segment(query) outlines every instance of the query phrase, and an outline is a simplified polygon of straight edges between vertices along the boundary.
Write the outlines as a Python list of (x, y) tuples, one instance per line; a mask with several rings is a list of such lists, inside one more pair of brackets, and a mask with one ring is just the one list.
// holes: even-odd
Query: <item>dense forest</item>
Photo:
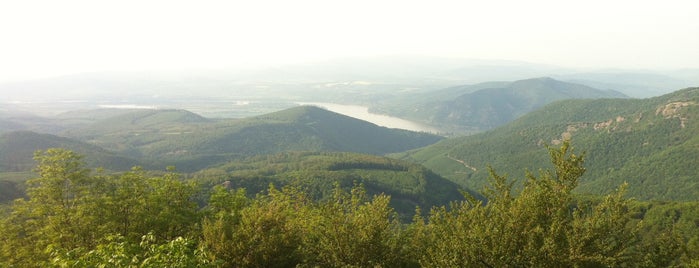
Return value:
[(425, 168), (420, 165), (400, 160), (373, 155), (343, 152), (284, 152), (271, 155), (258, 156), (221, 165), (191, 174), (192, 179), (207, 187), (223, 183), (235, 188), (244, 188), (251, 194), (266, 190), (270, 184), (282, 187), (288, 185), (297, 187), (314, 200), (330, 199), (336, 185), (349, 190), (356, 182), (362, 184), (369, 195), (384, 193), (391, 196), (390, 204), (396, 211), (402, 220), (408, 220), (412, 218), (416, 206), (429, 207), (446, 204), (451, 201), (463, 199), (462, 191), (466, 190)]
[[(37, 178), (27, 181), (27, 197), (18, 199), (4, 209), (0, 229), (0, 266), (7, 267), (412, 267), (640, 267), (699, 266), (699, 205), (695, 202), (639, 202), (625, 197), (625, 183), (604, 196), (581, 196), (573, 191), (586, 170), (584, 165), (585, 154), (576, 153), (567, 141), (557, 148), (549, 148), (551, 167), (536, 174), (528, 172), (522, 180), (509, 179), (490, 168), (490, 182), (482, 192), (483, 199), (465, 192), (463, 198), (446, 205), (418, 207), (412, 220), (402, 220), (390, 204), (391, 196), (382, 193), (370, 194), (360, 181), (347, 188), (337, 183), (327, 198), (318, 198), (294, 183), (281, 186), (270, 184), (265, 190), (256, 193), (225, 183), (210, 186), (203, 173), (198, 177), (188, 177), (174, 172), (172, 168), (165, 172), (149, 172), (137, 167), (128, 172), (114, 174), (86, 167), (83, 157), (66, 149), (50, 149), (35, 153)], [(374, 168), (404, 168), (388, 160), (374, 160)], [(328, 170), (348, 168), (353, 162), (345, 162), (345, 166), (326, 166)], [(512, 187), (517, 180), (523, 187)]]
[(479, 189), (488, 182), (487, 166), (492, 165), (499, 168), (503, 173), (514, 174), (524, 169), (537, 170), (546, 166), (545, 144), (560, 144), (562, 140), (571, 139), (588, 153), (587, 165), (590, 170), (583, 177), (578, 188), (579, 192), (603, 194), (625, 182), (629, 182), (628, 196), (644, 200), (662, 200), (695, 201), (699, 188), (696, 174), (699, 155), (699, 120), (699, 87), (679, 90), (670, 94), (646, 99), (565, 100), (553, 103), (530, 113), (502, 127), (476, 135), (446, 139), (430, 146), (394, 155), (394, 157), (420, 163), (442, 176), (468, 188)]

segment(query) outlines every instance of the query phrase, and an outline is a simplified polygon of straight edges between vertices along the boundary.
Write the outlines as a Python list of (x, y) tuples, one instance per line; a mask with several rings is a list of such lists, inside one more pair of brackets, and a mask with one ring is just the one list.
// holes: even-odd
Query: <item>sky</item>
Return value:
[(0, 82), (85, 72), (248, 68), (312, 62), (341, 58), (404, 55), (509, 60), (583, 68), (673, 69), (699, 67), (699, 0), (665, 0), (661, 1), (629, 0), (538, 0), (516, 1), (369, 0), (231, 0), (227, 1), (127, 0), (102, 1), (98, 0), (22, 1), (0, 0)]

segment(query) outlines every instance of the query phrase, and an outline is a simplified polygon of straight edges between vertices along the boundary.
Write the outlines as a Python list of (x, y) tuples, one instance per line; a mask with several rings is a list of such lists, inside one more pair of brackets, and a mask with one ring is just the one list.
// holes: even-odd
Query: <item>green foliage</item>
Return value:
[(304, 267), (355, 267), (396, 266), (403, 261), (400, 253), (403, 248), (398, 239), (401, 233), (401, 226), (389, 204), (389, 197), (381, 195), (369, 200), (362, 187), (354, 187), (349, 194), (337, 186), (332, 199), (318, 203), (314, 203), (295, 187), (284, 187), (281, 191), (271, 186), (267, 194), (259, 195), (245, 207), (236, 206), (245, 203), (244, 191), (226, 191), (218, 187), (212, 195), (212, 200), (228, 200), (232, 207), (204, 220), (202, 245), (214, 261), (224, 266), (253, 267), (288, 267), (298, 265)]
[(120, 236), (109, 236), (93, 250), (85, 252), (84, 248), (77, 248), (69, 251), (59, 250), (53, 250), (51, 257), (51, 266), (56, 267), (152, 267), (180, 267), (184, 268), (193, 267), (217, 267), (204, 256), (202, 252), (196, 249), (196, 245), (193, 240), (180, 237), (159, 244), (156, 238), (151, 232), (143, 236), (140, 243), (134, 243)]
[(88, 230), (96, 219), (90, 215), (85, 215), (84, 211), (89, 211), (94, 198), (89, 192), (94, 182), (89, 175), (89, 170), (85, 168), (80, 156), (73, 152), (60, 149), (50, 149), (45, 152), (37, 152), (35, 157), (38, 163), (36, 170), (40, 177), (27, 181), (28, 186), (27, 191), (28, 200), (17, 199), (14, 205), (15, 209), (7, 220), (8, 222), (23, 223), (21, 227), (13, 226), (15, 233), (8, 233), (13, 236), (3, 248), (3, 252), (14, 249), (18, 253), (13, 256), (8, 256), (11, 262), (16, 258), (21, 261), (29, 256), (37, 256), (40, 260), (45, 254), (44, 249), (48, 247), (61, 247), (72, 248), (92, 245), (93, 241)]
[[(201, 209), (192, 202), (199, 189), (170, 170), (156, 177), (138, 168), (119, 175), (92, 174), (77, 154), (63, 149), (53, 149), (37, 153), (39, 177), (29, 182), (27, 200), (16, 200), (5, 218), (0, 219), (0, 266), (5, 267), (419, 267), (684, 267), (698, 264), (699, 205), (692, 203), (635, 202), (624, 197), (626, 185), (603, 197), (576, 197), (574, 191), (585, 171), (583, 155), (575, 154), (569, 143), (565, 141), (560, 148), (548, 148), (553, 169), (527, 173), (521, 188), (514, 188), (515, 183), (491, 170), (490, 184), (483, 191), (484, 201), (467, 194), (465, 201), (454, 201), (448, 206), (434, 206), (425, 219), (418, 207), (411, 223), (401, 223), (388, 195), (377, 194), (370, 197), (363, 185), (355, 183), (347, 190), (335, 181), (329, 196), (318, 200), (311, 197), (303, 185), (291, 184), (278, 189), (272, 185), (254, 197), (248, 197), (245, 190), (230, 188), (230, 182), (207, 189), (209, 200)], [(318, 165), (332, 169), (325, 171), (350, 170), (357, 165), (381, 170), (402, 171), (412, 169), (400, 161), (378, 158), (368, 162), (349, 157), (338, 163), (308, 152), (313, 162), (295, 162), (300, 165)], [(287, 163), (270, 169), (284, 168), (297, 154), (267, 156), (267, 163)]]
[(249, 206), (250, 201), (246, 196), (245, 190), (242, 188), (236, 191), (230, 191), (225, 187), (218, 185), (213, 188), (207, 207), (204, 208), (204, 216), (202, 224), (203, 245), (212, 255), (213, 260), (219, 263), (233, 265), (236, 261), (237, 253), (234, 249), (233, 243), (235, 227), (239, 225), (242, 217), (241, 212), (245, 207)]
[(224, 210), (220, 210), (211, 218), (205, 219), (203, 225), (203, 246), (210, 252), (215, 260), (221, 262), (223, 266), (256, 267), (270, 266), (279, 267), (288, 267), (300, 262), (300, 257), (297, 248), (300, 243), (301, 231), (295, 219), (300, 218), (297, 214), (302, 212), (295, 209), (304, 206), (304, 201), (301, 195), (289, 193), (287, 188), (281, 192), (271, 187), (268, 195), (260, 196), (248, 205), (243, 207), (246, 202), (244, 191), (231, 192), (227, 195), (222, 192), (222, 188), (216, 189), (217, 193), (212, 196), (212, 201), (226, 201), (230, 205)]
[(699, 258), (699, 203), (695, 201), (691, 202), (662, 202), (654, 201), (652, 202), (634, 202), (634, 211), (637, 215), (634, 218), (641, 220), (642, 226), (640, 233), (645, 241), (652, 241), (642, 245), (647, 253), (646, 262), (652, 264), (664, 259), (657, 256), (664, 254), (665, 258), (672, 257), (674, 264), (698, 262)]
[[(572, 191), (585, 170), (582, 166), (583, 157), (574, 155), (567, 142), (558, 150), (550, 149), (554, 171), (542, 171), (537, 178), (530, 173), (519, 195), (512, 194), (512, 183), (507, 183), (505, 176), (500, 176), (491, 171), (492, 176), (491, 187), (484, 192), (489, 201), (484, 204), (473, 199), (468, 202), (453, 203), (450, 209), (440, 207), (432, 210), (428, 224), (424, 224), (419, 218), (416, 222), (416, 239), (429, 239), (420, 248), (425, 254), (420, 257), (420, 264), (429, 267), (469, 267), (474, 266), (497, 267), (575, 267), (644, 266), (643, 257), (646, 253), (636, 246), (641, 239), (637, 234), (638, 225), (632, 223), (628, 207), (628, 200), (623, 198), (624, 187), (604, 198), (600, 203), (592, 205), (576, 204)], [(661, 266), (669, 265), (674, 259), (666, 257), (667, 263), (655, 263)], [(674, 253), (665, 252), (665, 256), (654, 256), (660, 258)]]
[(402, 260), (402, 246), (400, 242), (400, 224), (389, 204), (390, 197), (383, 195), (376, 196), (369, 202), (363, 187), (355, 186), (350, 193), (342, 192), (338, 186), (331, 200), (320, 204), (320, 207), (313, 211), (308, 224), (303, 248), (304, 254), (307, 258), (305, 266), (320, 267), (395, 267), (400, 265)]
[(397, 210), (405, 222), (409, 221), (416, 206), (427, 207), (443, 204), (462, 198), (457, 186), (421, 166), (407, 162), (384, 157), (351, 153), (293, 152), (288, 152), (250, 158), (203, 171), (194, 174), (194, 179), (206, 185), (214, 185), (227, 181), (232, 187), (245, 189), (252, 194), (264, 191), (270, 183), (281, 186), (292, 185), (299, 187), (313, 200), (325, 200), (332, 197), (335, 184), (339, 184), (345, 189), (350, 189), (355, 182), (362, 183), (370, 194), (379, 194), (384, 193), (391, 196), (391, 206)]
[(150, 216), (145, 218), (145, 222), (147, 230), (154, 231), (156, 235), (168, 240), (172, 239), (178, 236), (187, 235), (194, 231), (195, 226), (198, 222), (197, 205), (193, 201), (197, 188), (193, 182), (185, 183), (174, 173), (169, 173), (161, 177), (157, 177), (148, 179), (149, 192), (145, 197), (145, 213)]
[(195, 194), (195, 186), (179, 180), (175, 174), (167, 174), (161, 177), (147, 178), (144, 172), (137, 169), (119, 176), (92, 175), (90, 170), (85, 167), (82, 157), (73, 152), (62, 149), (49, 149), (43, 152), (36, 152), (38, 178), (27, 181), (27, 200), (19, 199), (13, 204), (9, 216), (2, 221), (3, 232), (0, 234), (4, 243), (0, 247), (0, 257), (7, 266), (15, 265), (25, 267), (44, 266), (48, 263), (50, 253), (92, 249), (104, 238), (112, 234), (118, 234), (130, 241), (134, 241), (151, 231), (166, 240), (172, 240), (181, 236), (191, 235), (199, 222), (196, 205), (192, 200)]

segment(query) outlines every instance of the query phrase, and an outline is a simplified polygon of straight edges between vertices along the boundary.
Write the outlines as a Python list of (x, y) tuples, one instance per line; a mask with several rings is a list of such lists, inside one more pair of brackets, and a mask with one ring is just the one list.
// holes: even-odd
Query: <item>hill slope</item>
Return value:
[[(618, 98), (623, 98), (627, 96), (615, 91), (606, 91), (593, 88), (587, 86), (559, 81), (549, 78), (536, 78), (505, 83), (489, 83), (467, 87), (457, 87), (435, 92), (436, 96), (445, 96), (441, 99), (425, 98), (420, 102), (409, 105), (389, 105), (385, 108), (377, 110), (398, 116), (433, 124), (437, 124), (451, 128), (455, 126), (474, 132), (491, 129), (511, 121), (539, 107), (558, 100), (569, 99)], [(455, 97), (446, 98), (462, 88), (465, 92)]]
[(699, 153), (699, 88), (690, 88), (659, 97), (639, 100), (629, 99), (567, 100), (554, 103), (527, 115), (507, 125), (482, 134), (465, 137), (449, 139), (422, 149), (402, 154), (397, 157), (415, 161), (456, 182), (474, 189), (480, 189), (485, 182), (488, 174), (486, 166), (491, 165), (500, 171), (521, 178), (523, 168), (538, 168), (547, 166), (545, 144), (556, 145), (564, 139), (572, 138), (574, 147), (587, 152), (586, 166), (588, 170), (578, 189), (583, 192), (605, 193), (625, 182), (629, 182), (629, 195), (644, 199), (662, 199), (693, 200), (699, 192), (699, 173), (696, 169)]

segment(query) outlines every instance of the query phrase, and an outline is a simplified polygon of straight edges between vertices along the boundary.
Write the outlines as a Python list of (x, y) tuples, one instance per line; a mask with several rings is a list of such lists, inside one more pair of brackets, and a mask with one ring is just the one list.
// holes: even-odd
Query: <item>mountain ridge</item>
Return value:
[[(437, 93), (442, 98), (419, 98), (408, 106), (403, 102), (389, 104), (384, 108), (376, 108), (377, 111), (430, 124), (435, 124), (450, 129), (459, 129), (472, 133), (491, 129), (511, 121), (539, 107), (558, 100), (576, 98), (627, 98), (627, 96), (619, 92), (610, 90), (601, 90), (582, 85), (560, 81), (547, 77), (542, 77), (508, 82), (480, 84), (471, 86), (465, 86), (442, 90)], [(456, 95), (455, 89), (464, 89), (464, 94)]]

